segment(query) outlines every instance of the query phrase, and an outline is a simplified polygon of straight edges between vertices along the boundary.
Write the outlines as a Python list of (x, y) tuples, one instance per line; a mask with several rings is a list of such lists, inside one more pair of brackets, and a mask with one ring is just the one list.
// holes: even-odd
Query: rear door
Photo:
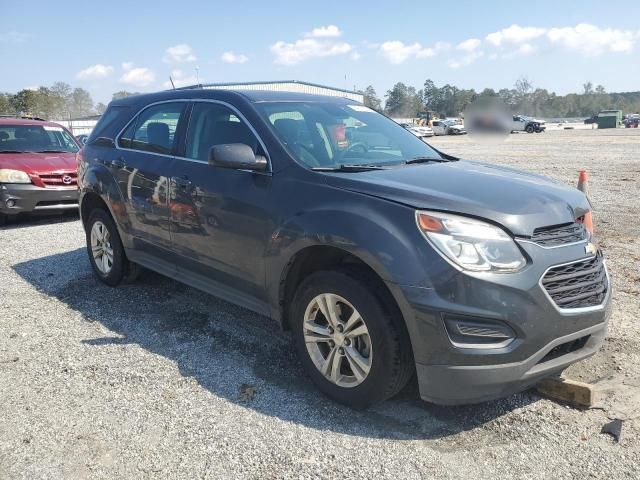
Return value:
[(170, 170), (176, 148), (179, 128), (189, 103), (172, 101), (151, 105), (140, 112), (137, 116), (125, 129), (118, 139), (118, 157), (110, 163), (123, 195), (134, 241), (134, 248), (163, 259), (170, 260), (171, 239), (169, 217), (169, 184)]
[(265, 250), (272, 220), (270, 195), (271, 173), (213, 167), (208, 164), (208, 154), (211, 147), (219, 144), (242, 143), (249, 145), (256, 153), (267, 156), (264, 148), (239, 111), (226, 104), (210, 101), (193, 103), (183, 151), (174, 162), (171, 177), (170, 219), (174, 251), (179, 275), (181, 280), (262, 313), (268, 313), (265, 298)]

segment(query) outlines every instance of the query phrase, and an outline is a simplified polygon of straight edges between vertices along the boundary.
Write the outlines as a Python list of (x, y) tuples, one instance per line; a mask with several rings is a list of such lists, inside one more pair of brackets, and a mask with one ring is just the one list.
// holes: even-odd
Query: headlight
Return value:
[(526, 260), (513, 240), (504, 230), (491, 224), (470, 218), (437, 212), (423, 212), (417, 211), (416, 215), (418, 227), (440, 254), (453, 263), (465, 270), (478, 271), (493, 271), (499, 273), (516, 272), (526, 265)]
[(12, 184), (20, 183), (31, 183), (31, 180), (28, 174), (24, 172), (19, 170), (5, 169), (0, 169), (0, 183), (14, 183)]

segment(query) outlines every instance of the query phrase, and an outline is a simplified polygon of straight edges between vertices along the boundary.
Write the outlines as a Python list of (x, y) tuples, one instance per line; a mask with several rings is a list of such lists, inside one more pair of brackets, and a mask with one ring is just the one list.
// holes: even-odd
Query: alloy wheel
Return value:
[(102, 274), (107, 275), (110, 273), (113, 267), (114, 255), (109, 232), (105, 224), (100, 221), (96, 221), (93, 225), (91, 231), (91, 249), (95, 265)]
[(313, 298), (309, 303), (305, 312), (303, 327), (304, 338), (307, 350), (315, 366), (327, 380), (341, 387), (354, 387), (360, 385), (367, 377), (371, 368), (373, 355), (371, 339), (365, 321), (352, 304), (345, 299), (337, 295), (329, 293), (323, 293)]

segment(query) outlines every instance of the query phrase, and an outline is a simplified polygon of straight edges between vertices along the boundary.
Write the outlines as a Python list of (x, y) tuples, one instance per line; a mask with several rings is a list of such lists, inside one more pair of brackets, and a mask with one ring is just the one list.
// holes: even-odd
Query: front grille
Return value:
[(583, 224), (575, 222), (567, 224), (539, 228), (535, 229), (531, 240), (536, 243), (542, 246), (550, 247), (563, 245), (587, 239), (587, 232)]
[[(60, 174), (55, 174), (39, 175), (40, 178), (45, 186), (55, 187), (68, 186), (77, 186), (77, 175), (74, 171), (70, 173)], [(65, 177), (69, 177), (70, 181), (67, 183), (64, 182)]]
[(549, 351), (538, 363), (544, 363), (568, 354), (579, 350), (585, 347), (591, 335), (586, 335), (586, 336), (558, 345)]
[(569, 264), (550, 268), (542, 279), (542, 284), (546, 291), (558, 307), (564, 309), (580, 308), (598, 306), (602, 304), (606, 296), (609, 286), (602, 255), (600, 251), (595, 257)]

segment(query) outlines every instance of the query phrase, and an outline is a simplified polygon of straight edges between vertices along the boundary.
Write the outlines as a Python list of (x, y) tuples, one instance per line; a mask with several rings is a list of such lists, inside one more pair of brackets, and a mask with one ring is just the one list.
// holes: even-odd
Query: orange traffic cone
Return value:
[(582, 191), (587, 197), (589, 193), (588, 190), (588, 175), (586, 171), (585, 170), (581, 170), (580, 169), (578, 182), (577, 189), (581, 191)]
[[(579, 175), (577, 189), (584, 193), (590, 205), (591, 203), (589, 196), (588, 173), (584, 170), (580, 170)], [(587, 230), (593, 234), (594, 230), (592, 213), (589, 210), (584, 216), (584, 224)]]

